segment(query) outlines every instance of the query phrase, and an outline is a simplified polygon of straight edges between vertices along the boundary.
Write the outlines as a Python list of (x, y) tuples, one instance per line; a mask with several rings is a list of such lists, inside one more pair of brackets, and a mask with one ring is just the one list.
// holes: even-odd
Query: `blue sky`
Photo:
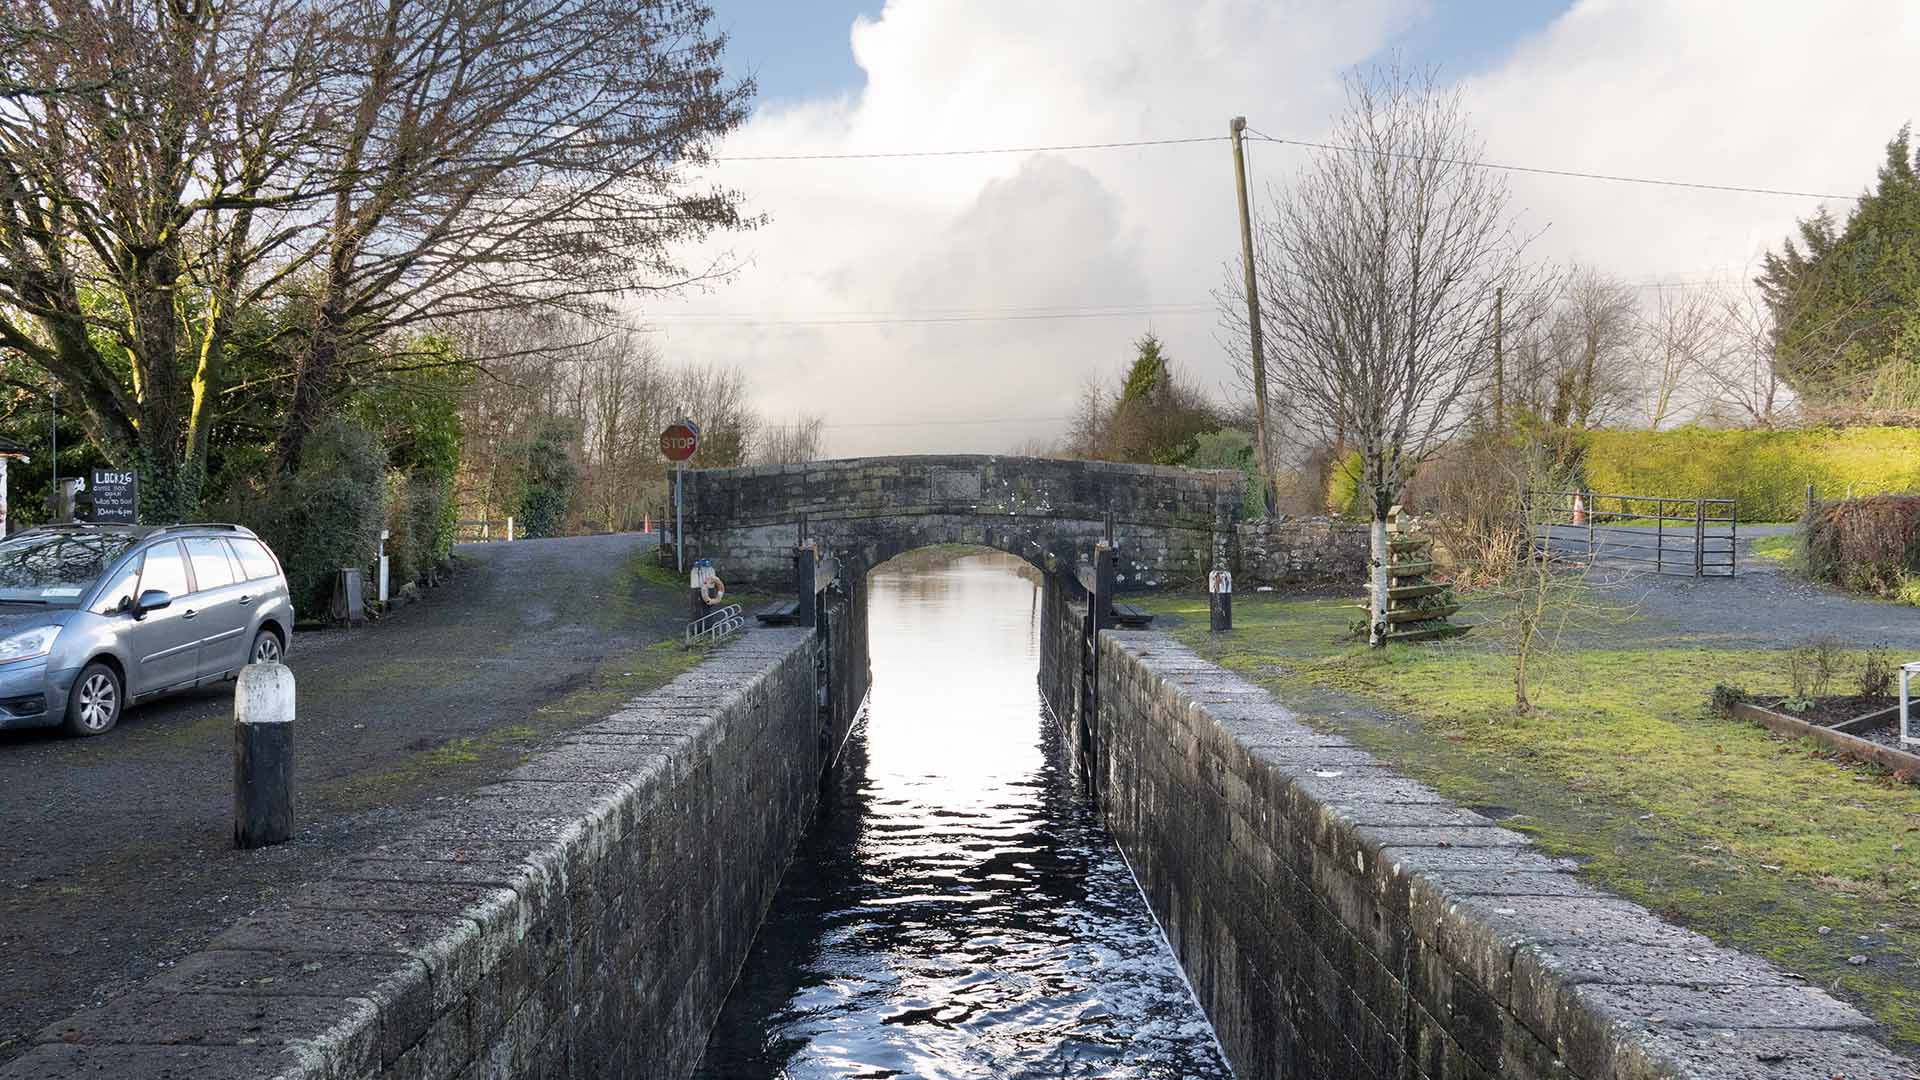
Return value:
[[(789, 101), (858, 90), (864, 81), (849, 48), (849, 28), (858, 15), (878, 16), (885, 0), (715, 0), (716, 24), (730, 35), (728, 67), (742, 74), (750, 72), (758, 79), (760, 101)], [(1439, 64), (1445, 73), (1456, 76), (1471, 73), (1496, 62), (1514, 42), (1549, 23), (1571, 5), (1571, 0), (1434, 0), (1428, 13), (1395, 43), (1414, 62)]]

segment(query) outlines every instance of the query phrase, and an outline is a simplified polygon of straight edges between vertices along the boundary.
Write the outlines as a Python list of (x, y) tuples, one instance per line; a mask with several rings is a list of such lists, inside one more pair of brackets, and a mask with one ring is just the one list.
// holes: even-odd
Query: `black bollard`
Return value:
[(1209, 573), (1209, 591), (1210, 627), (1213, 632), (1224, 632), (1232, 629), (1232, 607), (1231, 574), (1223, 570), (1217, 570)]
[(291, 670), (280, 663), (258, 663), (242, 668), (236, 686), (233, 755), (234, 781), (234, 843), (237, 848), (250, 849), (284, 842), (290, 837), (293, 813), (291, 784), (296, 685)]

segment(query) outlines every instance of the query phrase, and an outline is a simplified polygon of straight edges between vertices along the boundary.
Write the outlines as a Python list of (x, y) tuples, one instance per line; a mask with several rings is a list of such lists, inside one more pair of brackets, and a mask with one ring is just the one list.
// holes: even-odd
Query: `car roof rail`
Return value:
[(157, 527), (154, 532), (162, 533), (180, 531), (204, 530), (233, 532), (251, 536), (255, 535), (249, 528), (233, 523), (179, 523)]

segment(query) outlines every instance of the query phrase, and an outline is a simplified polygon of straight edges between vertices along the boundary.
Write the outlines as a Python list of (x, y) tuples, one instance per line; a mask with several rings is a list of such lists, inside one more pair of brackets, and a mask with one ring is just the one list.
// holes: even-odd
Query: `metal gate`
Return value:
[(1735, 499), (1671, 498), (1573, 491), (1529, 491), (1535, 549), (1551, 556), (1626, 565), (1655, 573), (1700, 577), (1735, 576), (1737, 569), (1737, 517)]

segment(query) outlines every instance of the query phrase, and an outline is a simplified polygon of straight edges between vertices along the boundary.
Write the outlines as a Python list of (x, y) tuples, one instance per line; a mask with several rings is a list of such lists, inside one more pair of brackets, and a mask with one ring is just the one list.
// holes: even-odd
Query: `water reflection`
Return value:
[(1074, 792), (1037, 696), (1037, 586), (1014, 572), (1010, 556), (968, 556), (939, 569), (880, 570), (869, 580), (868, 599), (874, 683), (864, 730), (851, 742), (830, 803), (787, 876), (710, 1041), (700, 1077), (1205, 1077), (1230, 1075), (1124, 864), (1093, 814)]

